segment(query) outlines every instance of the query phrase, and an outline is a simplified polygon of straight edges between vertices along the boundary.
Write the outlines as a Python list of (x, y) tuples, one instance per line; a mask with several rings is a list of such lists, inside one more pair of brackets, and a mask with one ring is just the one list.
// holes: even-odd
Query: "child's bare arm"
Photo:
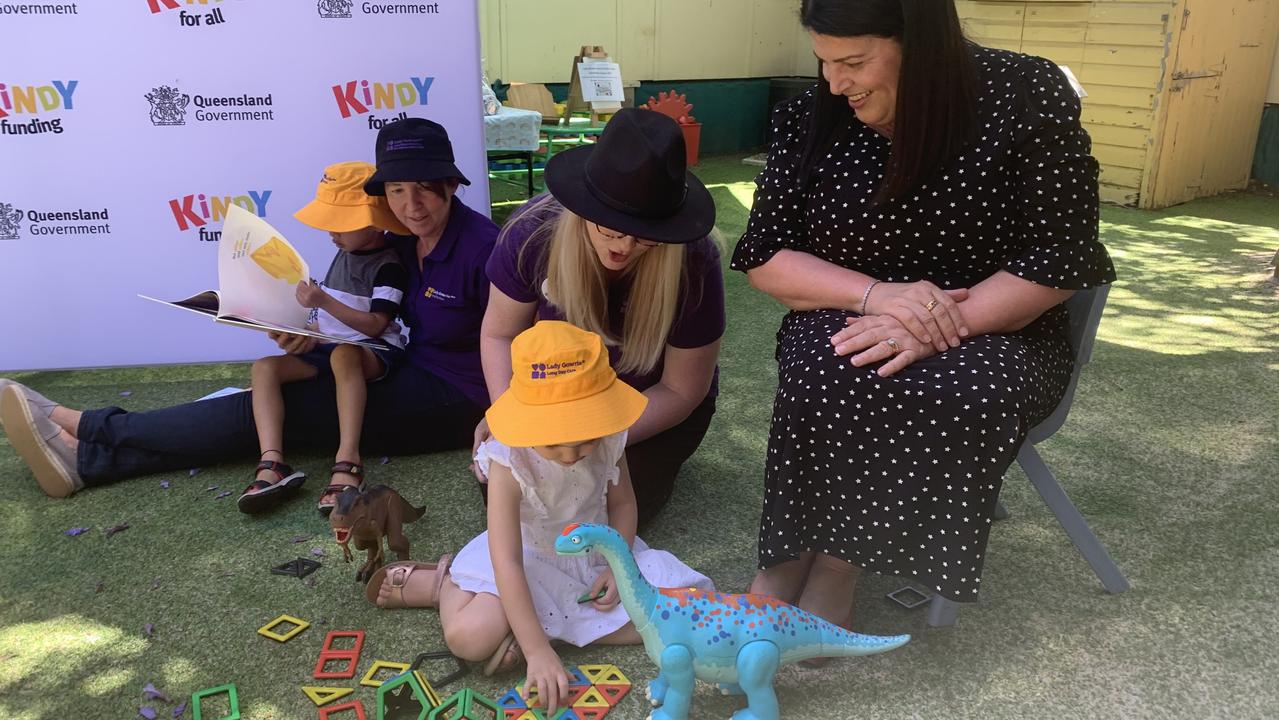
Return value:
[(628, 545), (633, 545), (637, 529), (638, 517), (637, 503), (624, 453), (618, 462), (620, 477), (618, 482), (608, 488), (607, 497), (607, 511), (609, 524), (626, 540)]
[(385, 330), (392, 320), (390, 315), (380, 312), (361, 311), (347, 305), (323, 290), (318, 284), (306, 282), (298, 284), (297, 296), (299, 303), (305, 307), (323, 309), (340, 322), (370, 338), (378, 338)]
[(488, 523), (490, 552), (501, 602), (506, 617), (527, 661), (526, 690), (534, 687), (553, 713), (561, 698), (567, 694), (568, 677), (557, 654), (551, 646), (538, 620), (524, 570), (520, 518), (521, 492), (509, 469), (496, 463), (490, 463), (489, 470)]
[(502, 605), (512, 629), (526, 656), (530, 656), (540, 649), (550, 650), (549, 642), (538, 620), (524, 572), (520, 517), (521, 492), (509, 469), (496, 463), (490, 463), (488, 512), (489, 550)]

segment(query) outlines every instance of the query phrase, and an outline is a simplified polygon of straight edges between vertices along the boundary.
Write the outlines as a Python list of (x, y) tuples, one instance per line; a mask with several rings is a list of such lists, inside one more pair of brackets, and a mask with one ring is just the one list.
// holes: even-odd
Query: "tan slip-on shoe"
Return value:
[(0, 392), (3, 392), (4, 388), (10, 386), (17, 387), (27, 399), (28, 403), (32, 404), (37, 411), (47, 418), (51, 416), (52, 410), (60, 405), (51, 400), (29, 387), (15, 381), (5, 378), (0, 378)]
[(14, 383), (0, 388), (0, 419), (11, 444), (31, 470), (43, 491), (52, 497), (67, 497), (84, 486), (76, 467), (76, 451), (60, 439), (61, 429), (47, 417), (42, 416), (29, 402), (20, 384)]

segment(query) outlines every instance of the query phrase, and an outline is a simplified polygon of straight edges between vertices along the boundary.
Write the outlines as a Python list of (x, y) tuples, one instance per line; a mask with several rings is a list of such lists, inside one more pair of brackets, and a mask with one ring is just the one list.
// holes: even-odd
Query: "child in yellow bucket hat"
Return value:
[(486, 414), (493, 437), (480, 445), (474, 459), (489, 478), (488, 530), (465, 545), (450, 566), (446, 557), (436, 564), (395, 562), (374, 574), (365, 592), (383, 608), (439, 606), (446, 643), (454, 654), (470, 660), (488, 660), (487, 673), (519, 663), (521, 655), (528, 659), (528, 688), (537, 685), (543, 699), (554, 698), (555, 688), (567, 686), (568, 678), (550, 642), (624, 644), (642, 642), (621, 606), (608, 565), (585, 557), (557, 557), (553, 543), (567, 523), (609, 523), (630, 542), (644, 576), (658, 586), (713, 588), (711, 581), (666, 552), (652, 549), (636, 536), (637, 506), (624, 456), (628, 428), (640, 417), (647, 403), (646, 397), (617, 378), (601, 337), (561, 321), (541, 321), (515, 338), (511, 347), (514, 375), (509, 389), (495, 401)]
[(305, 475), (284, 463), (283, 444), (284, 406), (281, 385), (329, 374), (335, 381), (340, 440), (330, 485), (323, 490), (318, 506), (321, 512), (331, 511), (337, 494), (350, 485), (361, 485), (363, 470), (359, 453), (360, 435), (367, 393), (365, 384), (384, 378), (400, 356), (405, 343), (397, 319), (408, 276), (395, 251), (389, 247), (383, 233), (412, 234), (394, 216), (383, 197), (368, 196), (362, 186), (374, 174), (375, 166), (364, 162), (345, 162), (326, 166), (313, 200), (294, 214), (300, 222), (327, 232), (338, 250), (322, 283), (299, 282), (296, 294), (299, 304), (312, 310), (310, 327), (329, 336), (370, 343), (373, 347), (342, 343), (316, 343), (299, 335), (289, 354), (258, 359), (252, 366), (253, 411), (262, 455), (253, 480), (237, 500), (239, 510), (252, 514), (270, 509), (305, 482)]

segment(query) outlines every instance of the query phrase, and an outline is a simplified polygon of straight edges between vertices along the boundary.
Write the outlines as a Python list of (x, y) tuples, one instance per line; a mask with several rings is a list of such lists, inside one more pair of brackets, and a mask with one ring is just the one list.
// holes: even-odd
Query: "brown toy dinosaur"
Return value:
[(341, 492), (329, 519), (335, 539), (342, 547), (346, 562), (351, 562), (353, 555), (347, 543), (353, 541), (356, 549), (367, 551), (366, 560), (356, 573), (357, 582), (367, 582), (374, 572), (385, 564), (382, 539), (386, 537), (388, 547), (396, 552), (399, 560), (409, 560), (410, 544), (402, 529), (402, 524), (420, 519), (425, 511), (425, 507), (415, 508), (389, 486), (379, 484), (361, 492), (353, 487)]

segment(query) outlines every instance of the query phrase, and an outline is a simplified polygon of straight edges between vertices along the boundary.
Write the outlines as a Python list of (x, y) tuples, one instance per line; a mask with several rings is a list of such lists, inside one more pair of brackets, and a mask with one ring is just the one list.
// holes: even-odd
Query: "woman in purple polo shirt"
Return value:
[[(480, 326), (490, 291), (484, 269), (499, 230), (491, 220), (467, 207), (454, 194), (460, 184), (470, 184), (456, 166), (446, 129), (428, 120), (413, 118), (385, 125), (376, 138), (377, 171), (365, 188), (371, 194), (386, 194), (393, 213), (416, 237), (391, 238), (409, 275), (408, 293), (402, 303), (402, 322), (411, 330), (404, 363), (383, 381), (369, 386), (362, 433), (363, 444), (371, 453), (410, 454), (465, 447), (489, 402), (480, 360)], [(60, 405), (19, 384), (2, 379), (0, 386), (5, 402), (26, 402), (26, 412), (6, 414), (6, 432), (32, 452), (24, 457), (46, 494), (63, 498), (82, 488), (155, 472), (193, 467), (254, 456), (258, 450), (250, 392), (144, 412), (127, 412), (115, 406), (80, 412)], [(338, 440), (338, 419), (331, 378), (284, 384), (286, 447), (330, 450)], [(275, 340), (290, 353), (306, 352), (315, 342), (302, 336), (282, 335)], [(330, 482), (335, 485), (358, 484), (358, 477), (338, 471)]]
[[(718, 248), (712, 237), (716, 212), (710, 194), (696, 177), (686, 171), (684, 138), (677, 124), (663, 114), (626, 108), (612, 118), (597, 143), (555, 155), (545, 172), (550, 193), (531, 200), (507, 222), (486, 268), (492, 288), (482, 327), (481, 348), (489, 396), (494, 399), (507, 389), (513, 372), (530, 372), (531, 368), (511, 368), (511, 339), (541, 319), (562, 319), (603, 336), (620, 379), (646, 394), (649, 402), (640, 420), (629, 429), (627, 456), (642, 523), (650, 519), (669, 501), (678, 471), (700, 444), (715, 410), (718, 353), (725, 324), (723, 281)], [(483, 422), (476, 429), (476, 445), (489, 434)]]

